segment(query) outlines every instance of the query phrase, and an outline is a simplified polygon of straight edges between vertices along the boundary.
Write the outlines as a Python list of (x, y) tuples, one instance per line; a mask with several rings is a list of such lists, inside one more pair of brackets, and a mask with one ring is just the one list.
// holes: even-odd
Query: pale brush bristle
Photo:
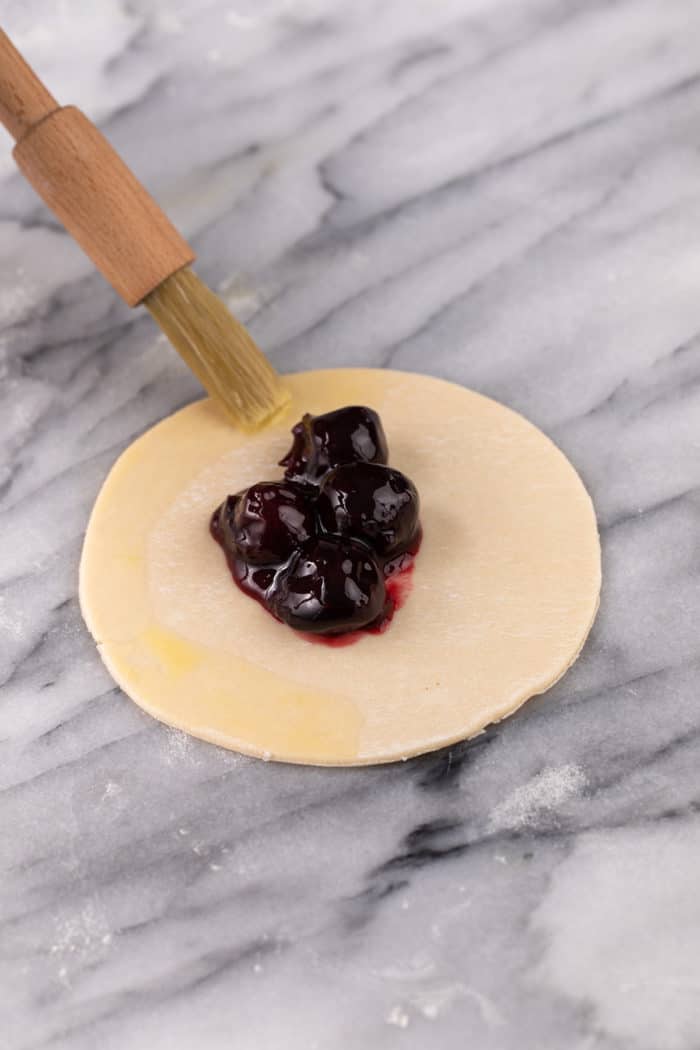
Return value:
[(233, 316), (221, 300), (189, 269), (185, 268), (169, 277), (145, 299), (144, 304), (175, 348), (202, 383), (210, 395), (223, 405), (236, 423), (247, 428), (259, 427), (278, 412), (289, 400), (289, 395), (280, 378), (247, 331)]

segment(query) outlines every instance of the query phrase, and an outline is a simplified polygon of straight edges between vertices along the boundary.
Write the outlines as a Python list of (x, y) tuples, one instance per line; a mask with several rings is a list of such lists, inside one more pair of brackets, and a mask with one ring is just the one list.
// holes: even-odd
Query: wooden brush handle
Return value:
[(58, 105), (0, 28), (0, 120), (17, 142), (13, 155), (20, 169), (56, 216), (126, 302), (134, 307), (166, 279), (195, 259), (193, 251), (100, 132), (78, 108)]

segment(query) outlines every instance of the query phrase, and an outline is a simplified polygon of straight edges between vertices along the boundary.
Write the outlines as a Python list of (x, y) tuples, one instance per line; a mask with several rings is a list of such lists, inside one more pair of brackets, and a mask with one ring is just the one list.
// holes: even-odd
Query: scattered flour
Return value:
[(409, 1015), (400, 1004), (395, 1004), (389, 1011), (385, 1019), (387, 1024), (393, 1025), (405, 1029), (409, 1023)]
[(113, 781), (108, 781), (101, 797), (100, 801), (103, 802), (118, 795), (122, 792), (121, 786), (117, 783)]
[(71, 965), (80, 968), (101, 958), (108, 952), (113, 936), (102, 908), (93, 901), (87, 901), (78, 912), (56, 918), (55, 923), (55, 938), (49, 949), (49, 953), (56, 958), (59, 964), (56, 974), (59, 981), (69, 987)]
[(36, 289), (26, 284), (20, 285), (6, 285), (0, 292), (0, 321), (2, 325), (8, 327), (25, 317), (37, 298)]
[(479, 991), (459, 981), (436, 981), (429, 983), (423, 988), (412, 993), (408, 999), (391, 1007), (385, 1018), (386, 1023), (402, 1028), (407, 1028), (412, 1016), (419, 1016), (430, 1021), (436, 1020), (451, 1009), (456, 1002), (471, 1002), (475, 1005), (484, 1024), (491, 1028), (502, 1026), (505, 1022), (503, 1017), (491, 999)]
[(430, 927), (432, 939), (436, 941), (442, 940), (446, 932), (449, 937), (450, 932), (454, 929), (455, 925), (469, 908), (470, 909), (472, 902), (471, 898), (461, 897), (459, 903), (439, 912)]
[(189, 765), (199, 765), (199, 759), (193, 739), (182, 731), (172, 728), (167, 728), (167, 741), (165, 761), (168, 766)]
[(470, 1001), (474, 1003), (483, 1022), (490, 1027), (499, 1027), (505, 1023), (501, 1014), (492, 1001), (481, 992), (459, 981), (443, 983), (414, 995), (412, 1001), (418, 1011), (428, 1020), (435, 1020), (450, 1009), (453, 1004), (458, 1001)]
[(581, 792), (586, 784), (586, 776), (581, 768), (573, 764), (566, 764), (561, 766), (546, 768), (521, 787), (517, 788), (493, 810), (490, 821), (492, 830), (513, 829), (524, 827), (535, 822), (540, 813), (554, 810), (569, 798)]
[(0, 631), (7, 634), (12, 639), (21, 640), (26, 637), (26, 631), (29, 625), (29, 619), (26, 614), (17, 612), (12, 608), (6, 596), (0, 594)]

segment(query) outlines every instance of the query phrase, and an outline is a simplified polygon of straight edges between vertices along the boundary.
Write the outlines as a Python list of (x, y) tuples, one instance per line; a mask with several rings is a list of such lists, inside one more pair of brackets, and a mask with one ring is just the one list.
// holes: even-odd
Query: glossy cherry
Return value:
[(316, 530), (312, 503), (303, 489), (294, 483), (278, 482), (260, 482), (226, 499), (215, 513), (214, 527), (219, 533), (221, 543), (230, 553), (238, 555), (254, 565), (278, 563), (286, 560), (301, 546), (313, 538)]
[(419, 527), (419, 498), (415, 486), (403, 473), (387, 466), (367, 463), (355, 463), (340, 466), (327, 473), (322, 482), (316, 507), (319, 522), (326, 533), (362, 539), (384, 558), (390, 558), (411, 548), (417, 539)]
[(269, 599), (281, 571), (283, 567), (276, 565), (255, 565), (250, 563), (236, 554), (228, 556), (229, 565), (235, 581), (242, 590), (260, 603), (263, 607), (268, 608)]
[(223, 548), (233, 576), (239, 587), (282, 622), (327, 644), (343, 645), (359, 637), (360, 630), (383, 631), (404, 599), (421, 535), (418, 493), (407, 476), (387, 466), (388, 448), (379, 417), (368, 407), (352, 406), (315, 417), (307, 415), (293, 428), (294, 442), (284, 461), (286, 481), (258, 483), (224, 500), (211, 519), (211, 534)]
[(293, 628), (309, 632), (330, 635), (361, 629), (374, 623), (382, 617), (386, 601), (386, 591), (383, 573), (367, 546), (354, 540), (322, 539), (295, 554), (286, 570), (281, 572), (269, 597), (269, 604), (273, 614)]
[(307, 414), (292, 428), (293, 443), (289, 452), (279, 463), (285, 467), (286, 479), (318, 483), (327, 471), (341, 464), (356, 462), (367, 462), (384, 464), (388, 463), (388, 446), (381, 422), (376, 412), (364, 406), (350, 406), (317, 416)]

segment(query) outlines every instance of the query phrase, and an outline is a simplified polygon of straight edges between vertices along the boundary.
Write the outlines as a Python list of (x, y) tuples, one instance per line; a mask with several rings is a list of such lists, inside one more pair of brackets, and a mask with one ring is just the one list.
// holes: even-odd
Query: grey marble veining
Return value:
[(191, 1050), (355, 1050), (462, 1050), (695, 1050), (700, 1044), (700, 704), (698, 697), (700, 539), (700, 8), (691, 0), (432, 0), (167, 0), (73, 4), (4, 0), (1, 19), (63, 100), (81, 103), (129, 159), (199, 250), (201, 273), (223, 292), (283, 371), (326, 364), (389, 366), (433, 372), (502, 399), (549, 432), (579, 467), (596, 501), (603, 538), (605, 581), (600, 617), (580, 662), (556, 688), (471, 744), (384, 769), (325, 771), (258, 763), (186, 738), (149, 720), (112, 685), (82, 624), (76, 600), (76, 568), (87, 514), (109, 465), (134, 436), (199, 391), (147, 317), (124, 308), (14, 172), (5, 137), (0, 144), (0, 850), (0, 1046), (9, 1050)]

